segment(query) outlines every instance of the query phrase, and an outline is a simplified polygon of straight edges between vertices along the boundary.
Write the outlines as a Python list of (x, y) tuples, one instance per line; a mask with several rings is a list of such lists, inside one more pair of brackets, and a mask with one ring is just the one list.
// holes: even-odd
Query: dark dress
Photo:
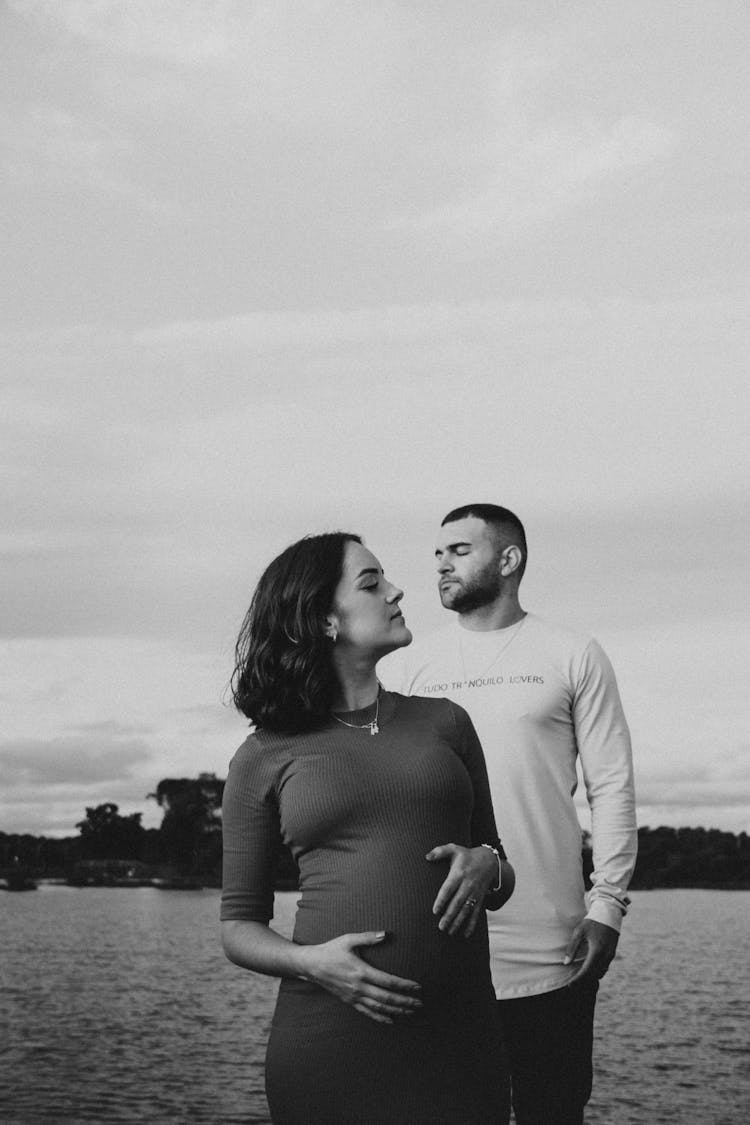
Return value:
[[(250, 736), (232, 760), (223, 798), (224, 876), (221, 919), (271, 920), (273, 903), (273, 861), (282, 837), (300, 866), (300, 894), (293, 938), (299, 944), (322, 943), (345, 933), (385, 930), (389, 936), (381, 945), (362, 947), (359, 954), (377, 968), (422, 983), (423, 1010), (390, 1025), (375, 1023), (315, 984), (293, 979), (281, 981), (266, 1059), (266, 1088), (273, 1121), (278, 1125), (483, 1125), (495, 1120), (503, 1100), (485, 917), (470, 939), (440, 933), (431, 908), (449, 864), (427, 862), (424, 855), (437, 844), (498, 844), (483, 755), (469, 717), (452, 701), (381, 694), (378, 735), (347, 728), (334, 720), (316, 732), (292, 736), (260, 731)], [(364, 722), (363, 712), (340, 715), (350, 723)]]

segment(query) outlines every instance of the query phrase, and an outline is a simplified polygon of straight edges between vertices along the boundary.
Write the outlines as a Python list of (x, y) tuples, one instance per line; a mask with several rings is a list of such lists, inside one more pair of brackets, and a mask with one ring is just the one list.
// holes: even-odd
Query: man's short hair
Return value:
[(522, 550), (522, 560), (516, 572), (520, 581), (525, 571), (528, 553), (524, 527), (519, 518), (511, 510), (495, 504), (480, 503), (478, 504), (468, 504), (450, 511), (442, 521), (441, 526), (470, 517), (481, 519), (494, 531), (500, 552), (513, 543)]

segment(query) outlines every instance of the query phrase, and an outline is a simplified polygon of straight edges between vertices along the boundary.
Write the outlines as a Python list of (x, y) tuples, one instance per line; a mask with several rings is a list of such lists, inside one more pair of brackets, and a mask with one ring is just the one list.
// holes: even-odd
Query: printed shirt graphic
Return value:
[[(530, 615), (506, 629), (483, 632), (467, 631), (456, 622), (382, 661), (378, 672), (385, 686), (406, 694), (449, 697), (467, 709), (484, 749), (498, 830), (517, 877), (515, 894), (501, 910), (489, 916), (495, 988), (501, 999), (546, 992), (564, 985), (576, 968), (561, 964), (572, 930), (585, 914), (618, 930), (627, 906), (626, 890), (633, 871), (637, 844), (630, 738), (611, 665), (598, 643)], [(587, 910), (581, 866), (581, 831), (574, 804), (579, 756), (592, 816), (595, 871)]]

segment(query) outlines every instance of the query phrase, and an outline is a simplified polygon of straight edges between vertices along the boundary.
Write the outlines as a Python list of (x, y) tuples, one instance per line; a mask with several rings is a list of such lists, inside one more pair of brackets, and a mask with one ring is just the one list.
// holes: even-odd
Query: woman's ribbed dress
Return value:
[[(378, 735), (351, 729), (334, 720), (312, 733), (289, 735), (260, 731), (248, 737), (231, 762), (223, 803), (224, 873), (221, 918), (269, 922), (273, 911), (274, 862), (280, 838), (289, 846), (300, 868), (300, 893), (293, 940), (301, 944), (322, 943), (346, 933), (386, 930), (389, 937), (379, 945), (359, 948), (359, 955), (379, 969), (422, 983), (423, 1010), (388, 1025), (374, 1022), (314, 984), (294, 979), (282, 979), (266, 1057), (266, 1088), (273, 1121), (278, 1125), (483, 1125), (493, 1122), (502, 1100), (485, 916), (470, 939), (441, 933), (431, 909), (449, 864), (428, 862), (424, 855), (437, 844), (498, 844), (483, 755), (470, 720), (462, 709), (448, 700), (380, 694)], [(358, 725), (372, 716), (371, 707), (365, 712), (341, 713), (341, 718)]]

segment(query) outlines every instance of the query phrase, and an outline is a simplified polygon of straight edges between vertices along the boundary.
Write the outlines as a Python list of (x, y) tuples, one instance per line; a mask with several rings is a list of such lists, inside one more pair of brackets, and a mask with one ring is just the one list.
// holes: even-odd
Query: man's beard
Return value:
[(495, 601), (500, 595), (502, 588), (502, 578), (498, 571), (497, 563), (490, 565), (467, 581), (463, 581), (459, 584), (455, 579), (451, 585), (439, 589), (441, 601), (445, 608), (461, 613), (469, 612), (483, 607)]

